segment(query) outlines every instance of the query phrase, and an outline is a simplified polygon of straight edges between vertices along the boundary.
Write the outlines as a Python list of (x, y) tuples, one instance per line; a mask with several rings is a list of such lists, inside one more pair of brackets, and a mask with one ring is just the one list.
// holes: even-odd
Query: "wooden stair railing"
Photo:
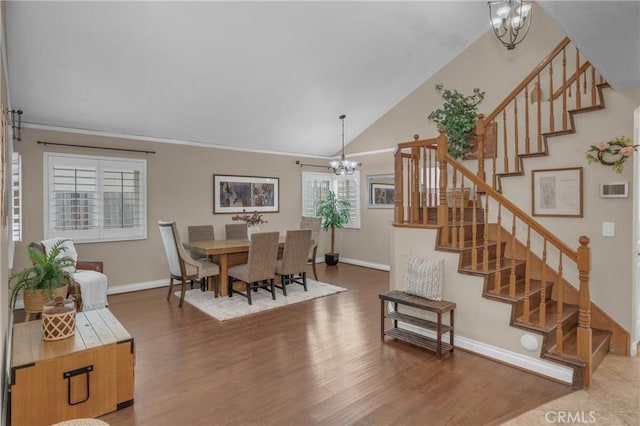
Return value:
[[(477, 175), (501, 193), (500, 177), (522, 174), (522, 158), (548, 155), (547, 138), (575, 132), (573, 114), (603, 108), (601, 89), (607, 85), (603, 78), (591, 64), (582, 57), (579, 50), (565, 37), (492, 112), (486, 115), (479, 115), (476, 129), (478, 148), (477, 153)], [(494, 153), (489, 160), (491, 169), (489, 179), (486, 178), (485, 151), (485, 143), (491, 143), (497, 145), (489, 151)], [(488, 142), (485, 129), (496, 127), (495, 140)]]
[[(420, 141), (416, 134), (413, 141), (398, 144), (395, 154), (395, 226), (439, 228), (439, 246), (444, 249), (470, 252), (469, 261), (464, 267), (473, 274), (490, 276), (493, 281), (487, 290), (489, 297), (512, 298), (521, 293), (522, 306), (517, 307), (521, 313), (515, 320), (515, 325), (550, 334), (547, 351), (559, 359), (580, 368), (580, 376), (573, 383), (580, 387), (589, 386), (592, 368), (592, 338), (589, 287), (590, 256), (589, 239), (584, 236), (579, 239), (580, 247), (575, 251), (479, 177), (448, 154), (446, 134), (441, 130), (439, 137)], [(563, 289), (569, 282), (567, 271), (572, 271), (579, 283), (579, 305), (577, 309), (577, 347), (570, 351), (562, 346), (569, 334), (566, 324), (575, 312), (568, 308), (566, 313)], [(523, 249), (518, 241), (527, 241)]]

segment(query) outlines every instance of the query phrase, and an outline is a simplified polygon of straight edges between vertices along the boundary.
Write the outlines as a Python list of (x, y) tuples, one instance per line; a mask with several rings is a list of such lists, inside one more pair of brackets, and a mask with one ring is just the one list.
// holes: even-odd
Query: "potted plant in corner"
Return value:
[(477, 88), (473, 88), (473, 95), (467, 96), (455, 90), (445, 89), (443, 84), (438, 84), (435, 89), (442, 97), (444, 101), (442, 108), (439, 108), (430, 113), (427, 118), (435, 123), (440, 128), (444, 128), (447, 134), (449, 154), (455, 158), (460, 158), (470, 151), (472, 147), (470, 141), (475, 138), (475, 130), (478, 111), (478, 106), (484, 98), (486, 92), (482, 92)]
[(69, 257), (59, 255), (66, 250), (64, 243), (68, 240), (58, 240), (51, 248), (48, 254), (44, 254), (39, 250), (31, 246), (27, 246), (27, 254), (33, 266), (12, 274), (9, 279), (10, 283), (14, 283), (11, 289), (10, 307), (14, 310), (19, 292), (23, 292), (24, 303), (26, 312), (41, 312), (44, 304), (58, 296), (66, 297), (68, 283), (75, 283), (70, 275), (69, 268), (75, 267), (75, 261)]
[(328, 266), (336, 265), (339, 261), (339, 254), (335, 252), (335, 229), (344, 227), (349, 221), (350, 215), (349, 210), (352, 204), (347, 200), (339, 199), (333, 191), (329, 191), (327, 197), (320, 201), (316, 207), (316, 214), (322, 218), (322, 228), (326, 231), (331, 230), (331, 252), (325, 254), (325, 261)]

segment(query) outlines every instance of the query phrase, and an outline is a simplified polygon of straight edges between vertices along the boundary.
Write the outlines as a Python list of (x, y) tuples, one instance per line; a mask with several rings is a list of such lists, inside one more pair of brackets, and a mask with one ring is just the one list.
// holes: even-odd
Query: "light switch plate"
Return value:
[(603, 222), (602, 227), (602, 235), (608, 237), (614, 237), (615, 235), (615, 223), (611, 222)]

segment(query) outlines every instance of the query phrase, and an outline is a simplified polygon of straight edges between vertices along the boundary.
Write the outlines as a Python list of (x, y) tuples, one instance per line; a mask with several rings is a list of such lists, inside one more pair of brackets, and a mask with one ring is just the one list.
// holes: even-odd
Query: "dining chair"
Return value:
[(247, 224), (245, 223), (234, 223), (232, 224), (225, 224), (225, 229), (226, 239), (248, 239)]
[(187, 227), (188, 233), (188, 240), (190, 241), (215, 240), (214, 231), (214, 225), (195, 225)]
[(307, 262), (311, 262), (314, 276), (314, 278), (317, 282), (318, 278), (316, 268), (316, 257), (318, 244), (322, 221), (321, 217), (302, 216), (300, 225), (300, 229), (311, 229), (311, 240), (310, 247), (308, 251), (308, 258)]
[[(180, 240), (175, 221), (162, 221), (161, 219), (158, 223), (169, 267), (170, 277), (170, 283), (167, 298), (169, 300), (173, 291), (174, 280), (178, 280), (181, 284), (181, 294), (179, 304), (179, 308), (183, 305), (186, 289), (186, 285), (189, 280), (199, 280), (205, 278), (210, 279), (215, 276), (219, 275), (220, 271), (219, 265), (205, 260), (196, 260), (191, 257), (184, 248)], [(215, 297), (218, 297), (219, 291), (219, 285), (214, 280), (214, 291)]]
[[(228, 270), (228, 294), (230, 298), (236, 293), (247, 297), (249, 305), (252, 305), (251, 293), (259, 288), (262, 288), (272, 293), (272, 299), (276, 299), (274, 286), (275, 268), (279, 246), (279, 232), (253, 233), (249, 244), (248, 259), (246, 264), (235, 266)], [(244, 283), (245, 287), (245, 293), (234, 289), (234, 281), (240, 281)]]
[(275, 286), (282, 289), (284, 296), (287, 296), (287, 285), (291, 283), (296, 283), (302, 285), (307, 292), (307, 284), (305, 267), (307, 263), (312, 231), (309, 229), (303, 229), (299, 230), (287, 230), (282, 259), (276, 261), (275, 274), (281, 276), (281, 286)]
[[(215, 239), (214, 229), (214, 225), (195, 225), (187, 227), (188, 237), (188, 242), (194, 241), (211, 240)], [(205, 255), (204, 257), (201, 253), (190, 252), (190, 256), (196, 260), (209, 260)], [(206, 286), (205, 280), (204, 278), (200, 280), (201, 290), (204, 291)], [(190, 280), (191, 289), (193, 287), (193, 280)]]

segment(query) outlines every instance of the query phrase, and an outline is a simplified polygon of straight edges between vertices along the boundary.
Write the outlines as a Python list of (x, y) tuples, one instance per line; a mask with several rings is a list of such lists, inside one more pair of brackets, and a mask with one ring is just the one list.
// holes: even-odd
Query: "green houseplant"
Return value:
[(335, 252), (335, 228), (342, 228), (349, 222), (350, 216), (350, 211), (351, 203), (347, 200), (339, 199), (333, 191), (329, 191), (327, 197), (318, 202), (316, 209), (316, 214), (322, 218), (322, 228), (326, 231), (331, 230), (331, 252), (325, 254), (325, 262), (329, 265), (336, 265), (339, 261), (339, 254)]
[(486, 92), (481, 92), (479, 88), (474, 88), (472, 95), (467, 96), (455, 90), (446, 89), (443, 84), (437, 84), (436, 90), (442, 97), (444, 101), (442, 108), (439, 108), (430, 113), (427, 118), (435, 123), (438, 127), (446, 130), (448, 141), (449, 154), (455, 158), (462, 158), (472, 147), (470, 140), (475, 139), (475, 130), (478, 111), (478, 106), (484, 98)]
[(19, 294), (23, 290), (25, 311), (32, 312), (41, 311), (43, 304), (53, 299), (59, 295), (65, 297), (67, 293), (67, 287), (69, 283), (76, 284), (68, 271), (76, 266), (72, 258), (59, 255), (66, 250), (64, 243), (68, 240), (59, 240), (50, 248), (48, 255), (29, 245), (26, 250), (32, 266), (12, 274), (8, 280), (13, 284), (10, 289), (11, 293), (10, 306), (13, 310)]

